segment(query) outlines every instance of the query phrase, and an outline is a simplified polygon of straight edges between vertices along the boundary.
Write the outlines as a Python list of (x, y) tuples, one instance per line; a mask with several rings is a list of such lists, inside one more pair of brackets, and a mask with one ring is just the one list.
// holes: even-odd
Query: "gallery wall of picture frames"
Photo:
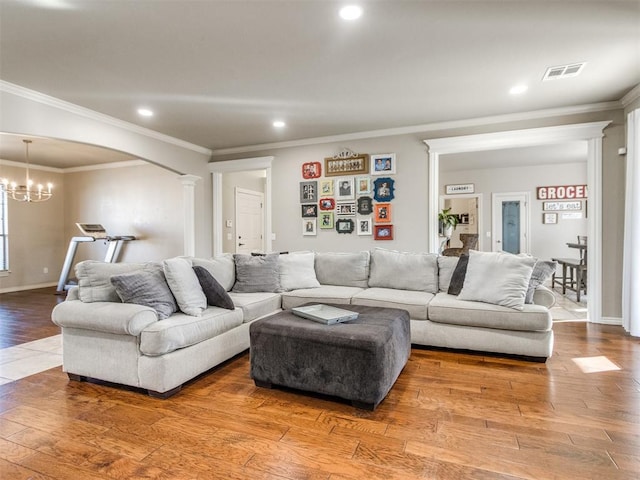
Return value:
[(320, 232), (333, 232), (342, 235), (355, 234), (362, 237), (372, 236), (375, 240), (394, 240), (393, 209), (392, 201), (396, 198), (396, 182), (392, 176), (397, 172), (396, 153), (372, 154), (354, 152), (348, 149), (344, 149), (334, 156), (325, 158), (321, 161), (302, 162), (301, 173), (302, 180), (299, 184), (299, 196), (303, 236), (316, 236)]

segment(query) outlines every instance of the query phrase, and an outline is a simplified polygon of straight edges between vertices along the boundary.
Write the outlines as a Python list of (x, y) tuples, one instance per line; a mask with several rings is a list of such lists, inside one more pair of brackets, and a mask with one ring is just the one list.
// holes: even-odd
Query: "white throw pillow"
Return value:
[(288, 291), (307, 288), (319, 288), (320, 284), (316, 277), (314, 264), (315, 258), (314, 252), (295, 252), (284, 255), (280, 255), (278, 264), (280, 280), (280, 287), (282, 291)]
[(192, 266), (201, 266), (207, 269), (220, 285), (224, 287), (226, 291), (231, 291), (236, 279), (234, 258), (232, 254), (226, 253), (210, 259), (196, 258), (192, 258)]
[(529, 282), (536, 260), (532, 257), (519, 256), (501, 252), (483, 252), (470, 250), (467, 270), (463, 286), (458, 298), (462, 300), (480, 301), (512, 308), (518, 310), (523, 310)]
[(191, 261), (183, 257), (178, 257), (169, 259), (163, 261), (163, 268), (167, 282), (176, 300), (181, 311), (186, 314), (194, 316), (200, 316), (207, 307), (207, 300), (197, 276), (192, 267)]

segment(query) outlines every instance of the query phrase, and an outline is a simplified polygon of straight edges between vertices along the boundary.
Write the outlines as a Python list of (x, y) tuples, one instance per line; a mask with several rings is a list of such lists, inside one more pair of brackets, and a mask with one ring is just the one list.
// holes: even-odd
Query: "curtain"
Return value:
[(624, 329), (634, 336), (640, 336), (640, 109), (636, 109), (628, 114), (627, 121), (626, 191), (625, 206), (624, 252), (623, 261), (623, 302), (622, 309)]

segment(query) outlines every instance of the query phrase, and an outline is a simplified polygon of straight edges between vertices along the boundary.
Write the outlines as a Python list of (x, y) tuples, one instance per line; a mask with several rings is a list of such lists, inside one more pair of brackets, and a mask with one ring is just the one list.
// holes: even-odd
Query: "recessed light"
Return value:
[(363, 12), (362, 7), (355, 5), (349, 5), (340, 9), (339, 14), (342, 19), (347, 20), (354, 20), (360, 18)]
[(149, 109), (145, 108), (139, 108), (137, 111), (139, 115), (146, 117), (150, 117), (154, 115), (153, 111)]
[(522, 94), (528, 90), (528, 86), (524, 85), (516, 85), (509, 90), (510, 95), (518, 95)]
[(276, 128), (282, 128), (286, 126), (286, 124), (284, 121), (280, 120), (275, 120), (272, 125)]

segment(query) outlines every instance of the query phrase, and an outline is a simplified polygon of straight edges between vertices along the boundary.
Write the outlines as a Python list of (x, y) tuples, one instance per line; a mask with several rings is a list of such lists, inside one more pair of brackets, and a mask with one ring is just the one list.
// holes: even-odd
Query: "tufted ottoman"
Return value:
[(355, 407), (372, 410), (385, 398), (408, 360), (411, 348), (409, 314), (404, 310), (365, 306), (339, 305), (340, 308), (359, 312), (359, 319), (330, 326), (301, 318), (288, 311), (278, 313), (252, 323), (250, 327), (250, 353), (251, 375), (257, 386), (270, 388), (273, 384), (311, 392), (335, 396), (350, 400)]

